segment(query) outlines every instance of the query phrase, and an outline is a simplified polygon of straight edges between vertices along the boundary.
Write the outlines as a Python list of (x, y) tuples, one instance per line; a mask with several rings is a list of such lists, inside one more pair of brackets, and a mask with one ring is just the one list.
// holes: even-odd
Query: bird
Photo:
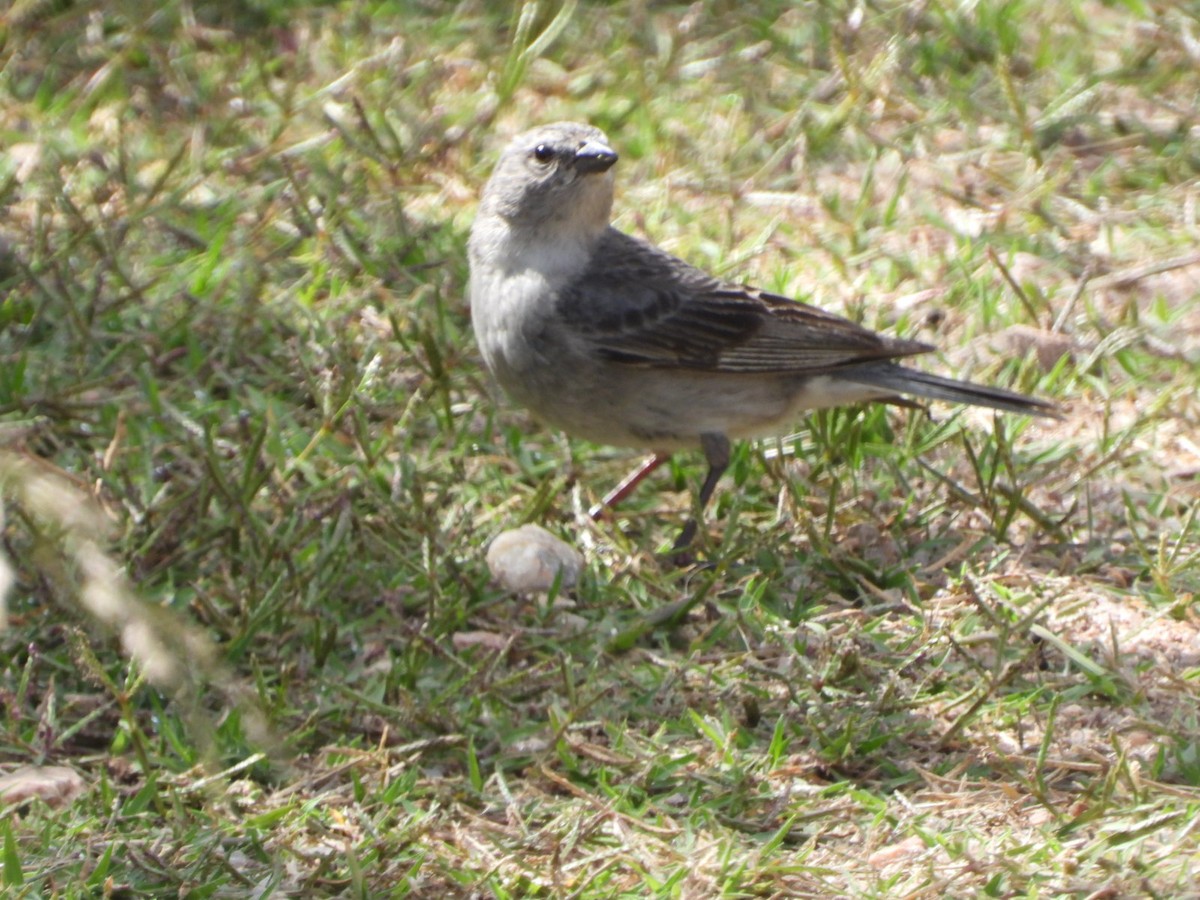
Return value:
[(910, 397), (975, 405), (1011, 413), (1057, 417), (1054, 404), (1000, 388), (939, 376), (903, 365), (898, 361), (936, 349), (928, 343), (883, 335), (810, 304), (714, 276), (612, 225), (614, 167), (619, 157), (604, 132), (588, 123), (556, 122), (519, 133), (504, 147), (483, 190), (468, 240), (469, 298), (473, 330), (486, 369), (510, 397), (541, 420), (573, 436), (603, 444), (647, 450), (654, 454), (605, 498), (603, 506), (614, 504), (675, 451), (700, 448), (708, 465), (694, 512), (675, 542), (675, 552), (688, 548), (730, 458), (731, 441), (783, 434), (807, 411), (872, 401), (912, 404)]

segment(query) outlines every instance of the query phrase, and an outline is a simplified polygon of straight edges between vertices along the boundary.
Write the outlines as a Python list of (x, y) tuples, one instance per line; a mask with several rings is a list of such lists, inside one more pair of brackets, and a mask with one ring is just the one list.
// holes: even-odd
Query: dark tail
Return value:
[(939, 376), (893, 364), (877, 364), (847, 368), (838, 374), (848, 380), (881, 388), (903, 395), (913, 395), (924, 398), (969, 404), (998, 410), (1051, 418), (1061, 418), (1054, 404), (1007, 390)]

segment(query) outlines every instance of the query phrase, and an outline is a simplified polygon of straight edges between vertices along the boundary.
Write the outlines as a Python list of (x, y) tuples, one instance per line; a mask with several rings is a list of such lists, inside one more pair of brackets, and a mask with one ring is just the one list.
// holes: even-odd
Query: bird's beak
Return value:
[(576, 151), (574, 159), (576, 169), (583, 174), (599, 173), (608, 170), (618, 159), (618, 154), (605, 144), (597, 141), (588, 141)]

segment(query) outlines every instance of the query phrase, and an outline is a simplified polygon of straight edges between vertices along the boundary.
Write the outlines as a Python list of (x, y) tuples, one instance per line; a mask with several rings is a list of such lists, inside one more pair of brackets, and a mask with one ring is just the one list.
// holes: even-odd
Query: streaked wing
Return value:
[(616, 362), (650, 367), (687, 368), (734, 373), (780, 373), (817, 374), (864, 362), (891, 359), (933, 350), (924, 343), (886, 338), (838, 316), (780, 296), (722, 282), (637, 239), (610, 228), (585, 274), (560, 292), (559, 313), (605, 357)]

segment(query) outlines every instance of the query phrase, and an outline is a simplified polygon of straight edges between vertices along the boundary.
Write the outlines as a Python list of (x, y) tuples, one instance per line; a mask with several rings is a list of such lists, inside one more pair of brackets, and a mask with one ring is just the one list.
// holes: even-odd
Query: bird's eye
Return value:
[(545, 144), (538, 144), (533, 152), (533, 156), (538, 163), (547, 163), (554, 158), (554, 150), (549, 146)]

